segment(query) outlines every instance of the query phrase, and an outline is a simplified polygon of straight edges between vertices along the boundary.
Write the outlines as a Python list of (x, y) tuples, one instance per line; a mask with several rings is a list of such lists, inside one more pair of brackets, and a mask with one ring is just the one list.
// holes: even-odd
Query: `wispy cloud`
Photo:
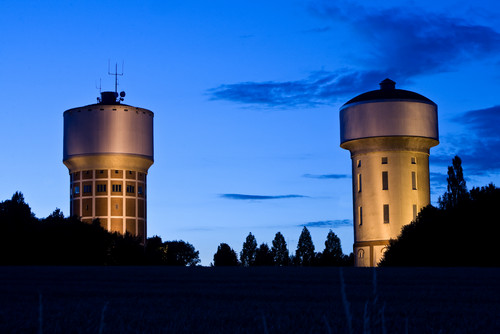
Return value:
[(303, 224), (299, 224), (298, 226), (313, 227), (330, 227), (334, 228), (341, 227), (352, 226), (352, 220), (348, 219), (343, 219), (345, 220), (326, 220), (322, 221), (308, 222)]
[(470, 175), (487, 176), (492, 173), (500, 173), (500, 138), (499, 134), (500, 114), (500, 106), (496, 106), (489, 108), (469, 111), (455, 118), (453, 121), (467, 126), (467, 133), (447, 137), (448, 146), (445, 151), (453, 153), (447, 154), (440, 154), (433, 158), (433, 162), (444, 165), (451, 165), (451, 159), (456, 155), (461, 157), (465, 173)]
[(208, 92), (212, 100), (226, 100), (248, 104), (258, 104), (267, 107), (296, 107), (305, 106), (312, 107), (328, 103), (354, 91), (359, 91), (372, 89), (374, 84), (384, 77), (385, 73), (378, 71), (354, 71), (347, 69), (342, 69), (335, 72), (321, 71), (311, 73), (306, 79), (294, 81), (280, 82), (271, 81), (265, 82), (245, 82), (233, 84), (225, 84), (209, 90)]
[(330, 26), (323, 26), (325, 27), (317, 28), (313, 28), (301, 31), (303, 32), (301, 33), (312, 34), (323, 33), (328, 32), (332, 30), (332, 27)]
[[(353, 37), (349, 40), (355, 48), (365, 48), (367, 52), (358, 52), (363, 58), (350, 58), (349, 63), (352, 67), (329, 72), (325, 71), (314, 72), (304, 79), (283, 82), (271, 81), (224, 84), (208, 91), (212, 99), (230, 101), (267, 107), (312, 107), (336, 101), (349, 95), (377, 88), (376, 84), (386, 77), (390, 77), (400, 84), (410, 82), (413, 77), (424, 74), (437, 73), (453, 70), (463, 63), (498, 56), (500, 49), (500, 33), (487, 26), (473, 23), (441, 13), (431, 13), (421, 9), (398, 7), (387, 9), (368, 8), (348, 2), (337, 1), (316, 3), (310, 10), (315, 15), (334, 24), (343, 24)], [(316, 32), (329, 33), (329, 29), (323, 28)]]
[(237, 200), (264, 200), (279, 199), (300, 198), (306, 198), (309, 196), (291, 194), (289, 195), (281, 195), (273, 196), (259, 195), (237, 194), (222, 194), (218, 196), (222, 197), (221, 198)]
[(305, 174), (302, 176), (307, 178), (322, 179), (344, 179), (351, 178), (351, 175), (345, 174)]

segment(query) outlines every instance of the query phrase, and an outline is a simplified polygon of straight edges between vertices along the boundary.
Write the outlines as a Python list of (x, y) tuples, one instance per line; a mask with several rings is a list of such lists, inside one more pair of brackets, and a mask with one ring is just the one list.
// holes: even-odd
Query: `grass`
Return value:
[(500, 332), (500, 268), (382, 268), (376, 269), (346, 268), (194, 268), (153, 267), (0, 267), (0, 333), (9, 333), (260, 333), (469, 333)]

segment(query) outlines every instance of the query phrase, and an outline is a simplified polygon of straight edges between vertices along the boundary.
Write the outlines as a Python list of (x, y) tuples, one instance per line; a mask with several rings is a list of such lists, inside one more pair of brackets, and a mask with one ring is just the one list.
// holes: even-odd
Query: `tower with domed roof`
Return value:
[(409, 224), (416, 216), (421, 209), (430, 203), (429, 158), (430, 148), (439, 144), (437, 106), (433, 101), (417, 93), (395, 88), (395, 82), (389, 79), (380, 82), (380, 89), (364, 93), (353, 98), (343, 105), (340, 110), (340, 127), (341, 147), (350, 151), (352, 163), (354, 246), (355, 266), (366, 267), (376, 266), (383, 256), (390, 239), (397, 238), (403, 226)]

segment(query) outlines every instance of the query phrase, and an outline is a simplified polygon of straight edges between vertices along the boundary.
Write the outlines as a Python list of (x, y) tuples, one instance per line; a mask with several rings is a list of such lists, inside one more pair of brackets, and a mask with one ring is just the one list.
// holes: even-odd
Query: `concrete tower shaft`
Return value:
[(395, 88), (395, 83), (386, 78), (381, 84), (381, 89), (362, 94), (347, 102), (340, 110), (341, 147), (351, 152), (353, 189), (354, 252), (357, 266), (375, 266), (380, 261), (391, 238), (397, 238), (403, 226), (410, 223), (421, 209), (430, 203), (429, 160), (429, 149), (439, 143), (438, 138), (437, 106), (434, 102), (416, 93)]
[(70, 206), (71, 215), (81, 216), (82, 221), (90, 222), (98, 217), (103, 227), (112, 232), (129, 233), (146, 238), (146, 177), (149, 167), (154, 163), (153, 136), (153, 112), (146, 109), (120, 104), (115, 92), (102, 92), (101, 103), (70, 109), (64, 112), (64, 128), (63, 161), (69, 170), (71, 183)]

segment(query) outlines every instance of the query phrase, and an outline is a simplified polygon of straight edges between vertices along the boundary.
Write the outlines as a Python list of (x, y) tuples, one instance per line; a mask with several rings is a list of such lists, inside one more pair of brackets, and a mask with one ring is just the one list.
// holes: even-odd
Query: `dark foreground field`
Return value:
[(188, 268), (157, 267), (0, 267), (0, 332), (43, 333), (119, 333), (132, 332), (155, 333), (349, 333), (344, 300), (347, 299), (352, 319), (352, 333), (361, 333), (365, 330), (374, 333), (500, 333), (500, 269), (466, 268), (410, 269), (388, 268), (376, 269), (376, 281), (372, 269), (344, 268), (342, 275), (346, 284), (343, 290), (339, 268)]

